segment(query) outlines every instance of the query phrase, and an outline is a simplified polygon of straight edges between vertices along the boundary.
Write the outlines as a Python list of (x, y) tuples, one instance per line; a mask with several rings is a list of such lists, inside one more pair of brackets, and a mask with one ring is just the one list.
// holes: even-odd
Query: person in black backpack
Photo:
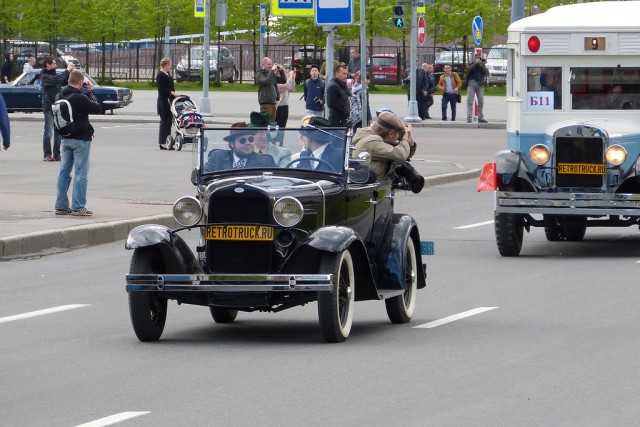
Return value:
[[(93, 91), (93, 86), (90, 81), (83, 84), (84, 76), (80, 71), (74, 70), (69, 77), (68, 85), (59, 95), (59, 99), (66, 99), (71, 106), (71, 114), (74, 124), (74, 129), (72, 133), (62, 138), (62, 159), (57, 184), (57, 193), (55, 205), (55, 215), (92, 216), (92, 212), (86, 209), (86, 196), (88, 179), (90, 144), (95, 131), (89, 121), (88, 114), (101, 114), (101, 108)], [(75, 169), (72, 201), (70, 209), (67, 193), (71, 183), (71, 170)], [(82, 93), (83, 85), (88, 90), (86, 95)]]
[[(42, 94), (42, 105), (44, 116), (43, 151), (44, 155), (44, 161), (60, 161), (60, 148), (61, 138), (54, 130), (53, 117), (51, 107), (56, 97), (60, 92), (61, 88), (66, 82), (70, 73), (73, 69), (73, 65), (69, 64), (64, 72), (59, 74), (56, 71), (57, 62), (52, 56), (46, 56), (43, 61), (43, 67), (40, 73), (41, 88)], [(54, 138), (53, 152), (52, 153), (51, 138)]]

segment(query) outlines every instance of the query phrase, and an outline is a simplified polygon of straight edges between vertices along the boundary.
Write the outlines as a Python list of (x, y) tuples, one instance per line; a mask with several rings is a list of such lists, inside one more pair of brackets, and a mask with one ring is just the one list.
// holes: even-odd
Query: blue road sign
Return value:
[(353, 0), (315, 0), (316, 6), (315, 21), (316, 25), (340, 25), (353, 24), (354, 18)]
[(475, 16), (472, 22), (472, 33), (474, 38), (475, 44), (479, 46), (482, 42), (483, 34), (483, 21), (481, 16)]

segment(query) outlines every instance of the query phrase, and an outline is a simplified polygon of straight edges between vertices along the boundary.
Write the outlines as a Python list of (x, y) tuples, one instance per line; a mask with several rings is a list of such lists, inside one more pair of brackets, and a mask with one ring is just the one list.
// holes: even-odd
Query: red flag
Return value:
[(480, 175), (477, 190), (478, 192), (485, 191), (496, 191), (497, 187), (496, 163), (486, 163), (483, 167)]

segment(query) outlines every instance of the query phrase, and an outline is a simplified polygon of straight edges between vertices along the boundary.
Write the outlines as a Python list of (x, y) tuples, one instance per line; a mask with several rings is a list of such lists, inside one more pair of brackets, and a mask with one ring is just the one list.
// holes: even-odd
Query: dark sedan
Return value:
[[(42, 111), (42, 106), (40, 82), (40, 69), (24, 73), (11, 83), (0, 85), (0, 93), (3, 96), (9, 112), (35, 112)], [(127, 88), (112, 87), (99, 85), (87, 74), (83, 72), (85, 82), (88, 81), (94, 85), (94, 91), (101, 106), (103, 115), (108, 110), (112, 111), (115, 109), (124, 107), (132, 102), (132, 91)], [(62, 69), (57, 69), (58, 74), (65, 71)]]

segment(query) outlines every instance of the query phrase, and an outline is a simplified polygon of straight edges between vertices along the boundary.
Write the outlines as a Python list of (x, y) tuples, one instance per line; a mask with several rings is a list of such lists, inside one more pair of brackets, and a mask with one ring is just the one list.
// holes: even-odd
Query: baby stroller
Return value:
[(180, 95), (174, 99), (171, 105), (171, 110), (173, 117), (173, 124), (175, 131), (173, 135), (168, 135), (166, 144), (167, 149), (180, 151), (185, 144), (197, 142), (199, 136), (200, 128), (205, 127), (202, 115), (198, 113), (195, 103), (187, 95)]

